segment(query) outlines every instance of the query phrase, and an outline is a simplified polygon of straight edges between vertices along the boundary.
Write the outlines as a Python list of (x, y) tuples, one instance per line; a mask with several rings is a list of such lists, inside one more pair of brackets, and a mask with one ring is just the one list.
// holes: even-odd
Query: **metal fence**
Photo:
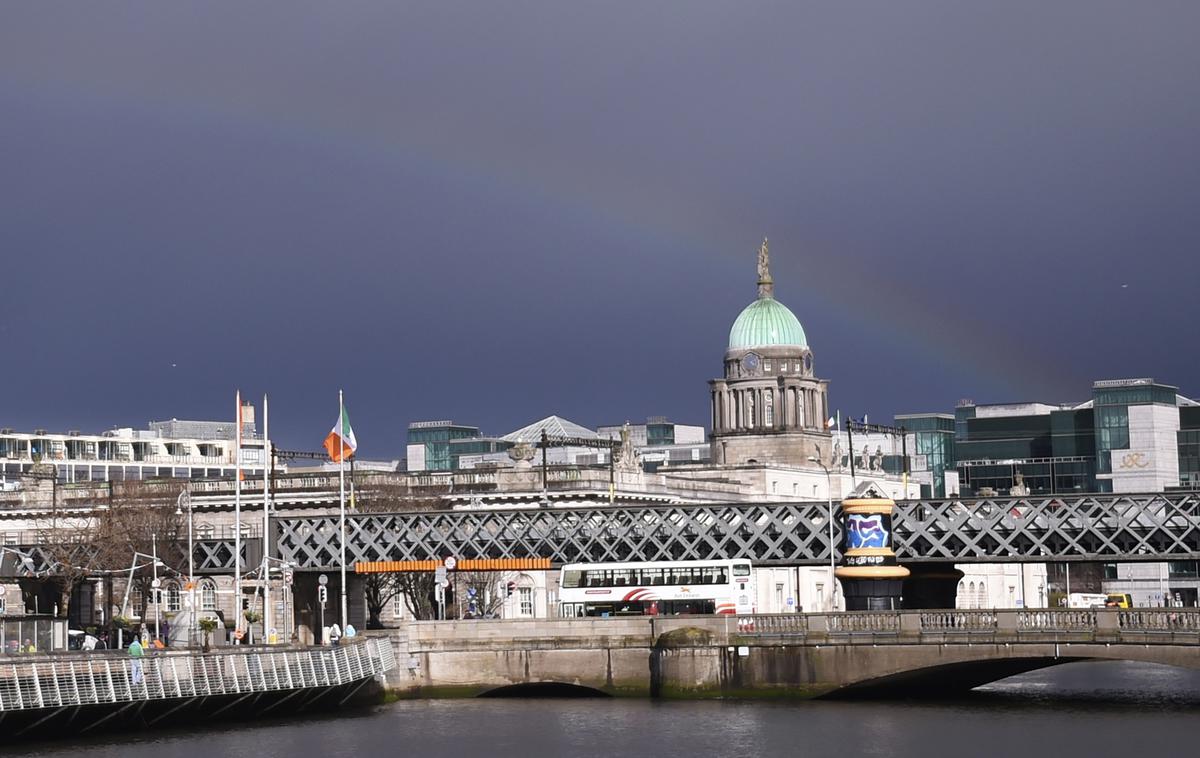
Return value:
[(31, 709), (217, 695), (244, 694), (344, 685), (384, 673), (397, 665), (389, 639), (366, 638), (335, 647), (296, 649), (251, 648), (245, 651), (227, 651), (212, 653), (170, 652), (135, 658), (123, 653), (94, 653), (0, 659), (0, 712)]

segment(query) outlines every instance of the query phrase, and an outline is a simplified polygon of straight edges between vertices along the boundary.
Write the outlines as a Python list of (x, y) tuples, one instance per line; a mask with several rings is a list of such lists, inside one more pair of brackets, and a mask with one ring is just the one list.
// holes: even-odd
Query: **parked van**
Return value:
[(1108, 601), (1108, 596), (1104, 594), (1092, 593), (1071, 593), (1068, 597), (1067, 608), (1101, 608), (1105, 607)]
[(1133, 604), (1130, 593), (1108, 593), (1105, 606), (1112, 608), (1131, 608)]

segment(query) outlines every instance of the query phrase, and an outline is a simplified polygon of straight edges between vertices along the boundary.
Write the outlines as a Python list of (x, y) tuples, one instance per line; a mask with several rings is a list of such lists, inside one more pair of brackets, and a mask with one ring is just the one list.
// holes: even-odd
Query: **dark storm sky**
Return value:
[(162, 418), (231, 417), (236, 387), (257, 401), (270, 392), (273, 435), (287, 447), (315, 449), (334, 421), (341, 386), (365, 457), (402, 456), (407, 422), (448, 417), (500, 434), (553, 412), (589, 426), (663, 414), (681, 422), (708, 423), (707, 379), (718, 375), (730, 323), (755, 294), (755, 248), (769, 236), (778, 296), (802, 320), (834, 408), (887, 421), (894, 412), (951, 411), (959, 397), (984, 402), (1088, 399), (1092, 379), (1149, 375), (1200, 395), (1195, 331), (1200, 264), (1200, 2), (617, 3), (613, 2), (341, 3), (6, 3), (0, 11), (0, 399), (0, 426), (95, 431)]

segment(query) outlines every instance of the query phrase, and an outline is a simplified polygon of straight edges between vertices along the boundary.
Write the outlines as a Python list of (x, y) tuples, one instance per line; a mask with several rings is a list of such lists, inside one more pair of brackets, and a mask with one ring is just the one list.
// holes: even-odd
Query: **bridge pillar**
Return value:
[(942, 563), (910, 564), (910, 576), (903, 581), (903, 609), (950, 609), (956, 607), (958, 583), (965, 574), (950, 564)]
[(849, 497), (842, 502), (844, 544), (842, 561), (835, 573), (842, 584), (846, 610), (899, 610), (904, 579), (909, 576), (909, 570), (898, 565), (892, 546), (891, 520), (895, 503), (889, 497)]

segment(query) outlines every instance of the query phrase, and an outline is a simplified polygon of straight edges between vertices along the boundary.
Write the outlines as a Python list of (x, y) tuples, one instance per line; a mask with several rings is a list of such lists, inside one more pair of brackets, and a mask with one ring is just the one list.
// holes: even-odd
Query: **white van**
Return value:
[(1071, 593), (1068, 597), (1067, 608), (1093, 608), (1097, 607), (1101, 608), (1105, 607), (1108, 600), (1108, 596), (1104, 594), (1094, 593)]

